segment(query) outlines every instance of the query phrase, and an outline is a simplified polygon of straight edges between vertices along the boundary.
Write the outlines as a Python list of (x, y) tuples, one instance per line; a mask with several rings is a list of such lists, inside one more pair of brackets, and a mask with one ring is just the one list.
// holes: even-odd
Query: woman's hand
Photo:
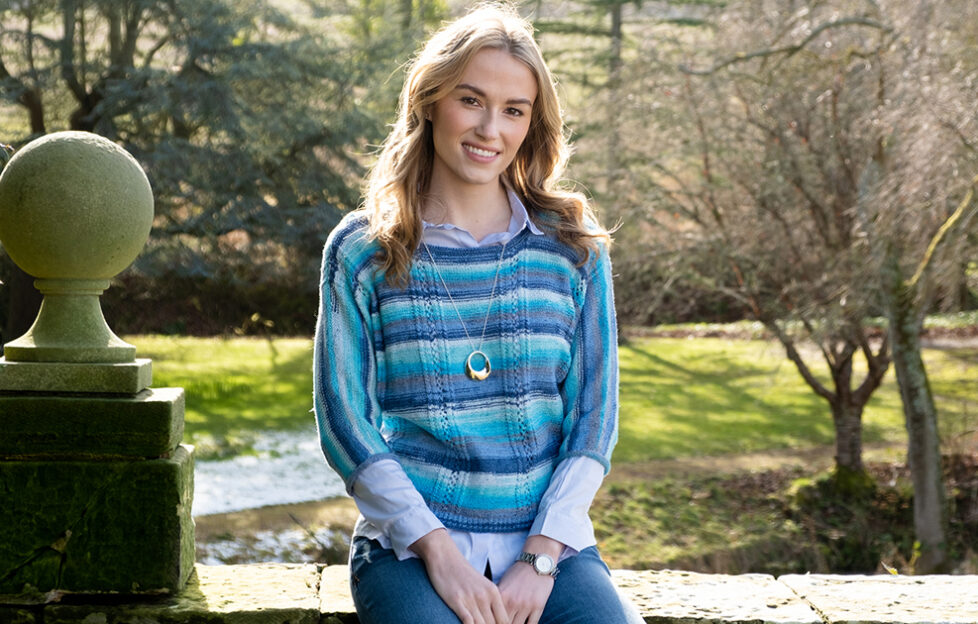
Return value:
[(472, 566), (463, 556), (445, 529), (437, 529), (427, 534), (409, 546), (424, 562), (429, 578), (436, 592), (459, 618), (463, 624), (510, 624), (511, 620), (504, 605), (499, 589), (488, 579), (477, 571)]
[(507, 624), (537, 624), (542, 614), (554, 585), (554, 578), (546, 575), (538, 575), (531, 565), (521, 562), (516, 562), (506, 571), (499, 584), (499, 589), (505, 606), (511, 617)]
[[(505, 606), (510, 616), (509, 624), (538, 624), (553, 588), (555, 580), (553, 576), (537, 574), (532, 565), (518, 560), (504, 574), (499, 584), (499, 589)], [(563, 544), (542, 535), (529, 536), (524, 546), (526, 552), (548, 554), (556, 563), (564, 548)]]

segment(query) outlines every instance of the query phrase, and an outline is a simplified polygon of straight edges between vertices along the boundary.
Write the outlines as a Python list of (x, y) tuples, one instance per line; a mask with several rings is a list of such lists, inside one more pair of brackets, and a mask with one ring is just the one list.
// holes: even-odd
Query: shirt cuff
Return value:
[(591, 503), (601, 484), (605, 473), (604, 466), (593, 458), (582, 456), (575, 456), (561, 461), (551, 478), (550, 483), (541, 500), (536, 518), (528, 535), (542, 535), (558, 541), (578, 552), (596, 544), (593, 527), (588, 513)]
[(444, 526), (431, 511), (399, 463), (392, 459), (383, 459), (369, 465), (360, 472), (353, 485), (353, 498), (365, 520), (382, 532), (390, 540), (391, 546), (399, 560), (410, 557), (409, 546), (425, 535)]

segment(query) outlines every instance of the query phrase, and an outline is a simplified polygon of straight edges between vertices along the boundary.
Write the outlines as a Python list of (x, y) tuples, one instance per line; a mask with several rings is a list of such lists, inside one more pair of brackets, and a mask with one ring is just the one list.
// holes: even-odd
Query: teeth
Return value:
[(470, 152), (476, 155), (486, 157), (490, 157), (495, 156), (498, 152), (487, 150), (485, 150), (468, 145), (464, 145), (465, 149)]

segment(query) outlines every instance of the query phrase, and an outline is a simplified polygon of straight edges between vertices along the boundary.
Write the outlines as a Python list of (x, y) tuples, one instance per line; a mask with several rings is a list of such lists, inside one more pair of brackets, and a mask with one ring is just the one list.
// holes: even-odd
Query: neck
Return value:
[(469, 232), (477, 241), (490, 234), (506, 230), (512, 213), (509, 203), (507, 192), (501, 182), (495, 185), (463, 186), (458, 185), (444, 186), (436, 184), (436, 180), (432, 180), (432, 185), (424, 200), (423, 211), (423, 218), (430, 223), (449, 223)]

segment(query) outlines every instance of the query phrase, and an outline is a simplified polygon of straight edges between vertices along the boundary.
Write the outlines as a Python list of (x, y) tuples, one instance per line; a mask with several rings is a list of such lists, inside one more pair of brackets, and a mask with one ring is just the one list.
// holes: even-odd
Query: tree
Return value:
[[(363, 77), (354, 65), (355, 51), (328, 37), (324, 25), (346, 17), (327, 14), (303, 19), (286, 15), (264, 0), (199, 2), (188, 0), (63, 0), (26, 0), (0, 5), (0, 98), (25, 115), (18, 144), (51, 130), (72, 129), (96, 132), (124, 145), (145, 166), (154, 188), (157, 216), (150, 246), (137, 263), (137, 270), (151, 275), (208, 276), (228, 280), (308, 284), (313, 292), (321, 242), (341, 213), (356, 206), (364, 149), (381, 134), (383, 122), (358, 105)], [(10, 298), (23, 302), (28, 292), (22, 289)]]
[[(727, 305), (721, 298), (690, 283), (676, 280), (670, 266), (673, 260), (661, 246), (649, 244), (649, 215), (656, 210), (650, 205), (647, 163), (662, 135), (651, 129), (669, 126), (670, 110), (650, 103), (650, 96), (667, 88), (677, 60), (669, 54), (694, 32), (704, 28), (714, 0), (582, 0), (572, 3), (535, 3), (533, 11), (542, 46), (562, 88), (567, 121), (576, 153), (570, 162), (570, 177), (588, 193), (606, 225), (624, 224), (615, 234), (616, 243), (612, 249), (616, 272), (617, 293), (616, 306), (622, 324), (646, 324), (665, 318), (695, 314), (721, 318)], [(660, 288), (663, 281), (670, 283), (670, 288)]]
[(885, 79), (880, 81), (881, 96), (890, 104), (880, 114), (883, 130), (864, 184), (865, 234), (872, 242), (891, 339), (893, 359), (908, 432), (908, 456), (914, 491), (914, 524), (919, 550), (914, 569), (919, 573), (948, 572), (950, 565), (947, 543), (948, 510), (939, 437), (938, 412), (920, 349), (923, 320), (938, 293), (954, 293), (963, 231), (978, 209), (973, 199), (978, 179), (978, 129), (972, 109), (978, 98), (978, 67), (972, 60), (978, 29), (978, 12), (971, 2), (921, 3), (906, 6), (897, 2), (881, 6), (881, 11), (899, 34), (882, 60)]
[[(862, 411), (889, 367), (886, 336), (874, 341), (873, 330), (862, 322), (871, 309), (871, 300), (855, 295), (867, 278), (861, 267), (864, 244), (855, 234), (859, 171), (873, 147), (872, 135), (865, 133), (861, 107), (873, 79), (860, 58), (873, 55), (888, 35), (884, 25), (857, 15), (839, 18), (831, 14), (837, 7), (810, 7), (811, 11), (794, 13), (772, 3), (752, 2), (724, 9), (717, 33), (711, 38), (709, 61), (698, 55), (698, 66), (684, 68), (677, 82), (670, 139), (659, 143), (649, 180), (661, 207), (678, 218), (658, 218), (658, 226), (668, 228), (673, 247), (689, 276), (709, 288), (728, 296), (775, 335), (804, 380), (830, 406), (836, 435), (836, 478), (841, 486), (860, 488), (868, 482), (862, 462)], [(818, 373), (817, 361), (828, 368), (828, 380)], [(865, 374), (857, 372), (858, 359), (865, 363)], [(758, 49), (756, 41), (767, 41), (769, 46)]]
[[(915, 488), (915, 524), (921, 550), (916, 569), (921, 572), (944, 570), (946, 513), (934, 404), (920, 352), (919, 335), (935, 292), (949, 291), (943, 277), (956, 273), (937, 261), (947, 257), (951, 232), (961, 229), (973, 211), (969, 189), (975, 165), (974, 90), (977, 75), (974, 63), (975, 20), (960, 20), (975, 9), (963, 3), (843, 2), (752, 2), (729, 6), (717, 16), (715, 33), (694, 42), (705, 54), (690, 53), (682, 77), (673, 77), (670, 89), (680, 88), (672, 100), (673, 115), (650, 129), (657, 140), (645, 175), (658, 200), (648, 218), (669, 234), (656, 242), (672, 246), (690, 278), (728, 296), (772, 331), (811, 388), (830, 403), (836, 430), (836, 475), (861, 474), (861, 410), (887, 370), (892, 352), (907, 419), (909, 454)], [(885, 311), (889, 326), (875, 338), (865, 318)], [(811, 363), (810, 353), (819, 354), (829, 369), (830, 384), (822, 383)], [(854, 383), (856, 354), (863, 358), (867, 372), (860, 383)], [(819, 347), (815, 352), (803, 347), (808, 341)]]

